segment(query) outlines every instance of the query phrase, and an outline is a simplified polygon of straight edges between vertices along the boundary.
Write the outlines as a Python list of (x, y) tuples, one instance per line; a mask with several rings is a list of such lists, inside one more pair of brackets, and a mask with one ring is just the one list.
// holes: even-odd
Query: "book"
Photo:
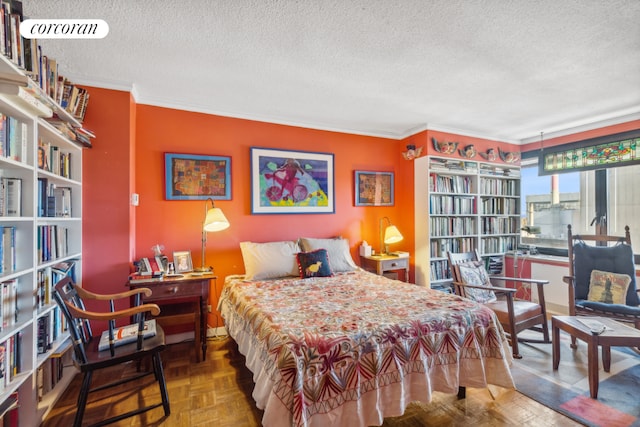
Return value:
[(67, 218), (72, 216), (71, 207), (71, 193), (72, 189), (69, 187), (55, 187), (53, 191), (53, 197), (55, 201), (55, 216), (58, 217), (67, 217)]
[(52, 117), (53, 111), (51, 108), (42, 102), (27, 89), (22, 86), (18, 86), (14, 84), (0, 82), (0, 93), (6, 95), (19, 99), (24, 107), (30, 112), (42, 117)]
[(394, 252), (390, 252), (389, 255), (401, 258), (407, 258), (409, 257), (409, 253), (408, 252), (400, 251), (396, 251)]
[(142, 283), (153, 282), (157, 281), (161, 281), (163, 280), (163, 276), (155, 276), (155, 277), (151, 275), (138, 273), (137, 272), (129, 275), (128, 280), (129, 284)]
[[(138, 323), (125, 326), (116, 328), (114, 331), (114, 346), (116, 347), (137, 341), (138, 329)], [(150, 338), (156, 335), (156, 319), (152, 319), (144, 322), (144, 326), (143, 339)], [(102, 333), (98, 346), (99, 351), (109, 350), (109, 331), (105, 329)]]
[(7, 360), (6, 353), (6, 342), (3, 342), (0, 346), (0, 391), (6, 387), (7, 381), (6, 358)]
[(0, 404), (0, 417), (4, 417), (8, 412), (18, 407), (18, 392), (13, 392), (7, 399), (1, 403)]
[(141, 258), (138, 265), (138, 273), (142, 275), (151, 276), (153, 272), (149, 259), (145, 257), (146, 258)]
[(607, 330), (613, 330), (602, 323), (600, 321), (586, 317), (581, 317), (577, 320), (591, 330), (591, 333), (595, 335), (599, 335), (603, 333)]
[(15, 85), (21, 86), (25, 86), (25, 87), (29, 85), (29, 78), (26, 76), (21, 74), (13, 73), (0, 72), (0, 82), (5, 83), (9, 83)]
[(22, 216), (22, 180), (19, 178), (2, 178), (4, 190), (4, 210), (2, 213), (3, 216)]

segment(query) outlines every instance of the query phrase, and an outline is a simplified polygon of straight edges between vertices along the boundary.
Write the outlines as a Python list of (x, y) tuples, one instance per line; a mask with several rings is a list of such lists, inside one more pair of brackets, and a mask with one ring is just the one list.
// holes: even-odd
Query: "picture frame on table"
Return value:
[(251, 147), (251, 214), (299, 214), (322, 213), (335, 213), (334, 155), (330, 153), (324, 153)]
[(231, 157), (207, 155), (165, 153), (165, 200), (206, 200), (210, 198), (214, 200), (231, 200)]
[(394, 206), (394, 172), (355, 171), (354, 181), (355, 183), (355, 206)]
[(176, 274), (189, 272), (193, 271), (193, 266), (192, 259), (190, 251), (173, 251), (173, 260), (175, 272)]

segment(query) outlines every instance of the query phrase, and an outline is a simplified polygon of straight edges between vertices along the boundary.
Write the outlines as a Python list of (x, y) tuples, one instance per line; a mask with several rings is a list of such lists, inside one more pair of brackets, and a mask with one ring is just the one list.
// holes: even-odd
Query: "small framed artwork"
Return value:
[(335, 213), (334, 164), (334, 155), (329, 153), (321, 153), (260, 148), (251, 147), (251, 204), (252, 214), (288, 214)]
[(173, 253), (173, 260), (175, 271), (175, 273), (182, 273), (189, 272), (193, 271), (193, 267), (191, 255), (190, 251), (177, 251)]
[(206, 200), (210, 198), (216, 200), (231, 200), (231, 158), (222, 156), (165, 153), (165, 200)]
[(355, 171), (355, 206), (394, 206), (394, 172), (389, 172)]

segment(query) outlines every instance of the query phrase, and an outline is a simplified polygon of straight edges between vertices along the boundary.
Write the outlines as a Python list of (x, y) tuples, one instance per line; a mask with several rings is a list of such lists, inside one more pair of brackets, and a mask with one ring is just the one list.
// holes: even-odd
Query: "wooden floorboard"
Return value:
[[(208, 426), (231, 427), (249, 427), (261, 425), (262, 411), (257, 409), (251, 395), (253, 385), (252, 374), (245, 366), (243, 357), (231, 339), (220, 341), (208, 341), (207, 361), (196, 363), (193, 343), (182, 343), (171, 345), (162, 355), (171, 406), (171, 415), (165, 419), (162, 407), (111, 425), (115, 426), (178, 426), (191, 427)], [(466, 425), (483, 426), (578, 426), (581, 425), (513, 390), (491, 387), (491, 392), (486, 389), (467, 389), (467, 399), (458, 400), (455, 396), (436, 393), (431, 404), (422, 404), (411, 420), (386, 419), (384, 426), (462, 426)], [(131, 383), (90, 396), (85, 416), (85, 425), (99, 421), (115, 414), (127, 411), (160, 400), (158, 388), (152, 377), (146, 377), (140, 389), (131, 391)], [(42, 427), (67, 427), (72, 425), (81, 375), (77, 375), (44, 422)], [(112, 380), (136, 371), (132, 363), (96, 375), (96, 381)]]

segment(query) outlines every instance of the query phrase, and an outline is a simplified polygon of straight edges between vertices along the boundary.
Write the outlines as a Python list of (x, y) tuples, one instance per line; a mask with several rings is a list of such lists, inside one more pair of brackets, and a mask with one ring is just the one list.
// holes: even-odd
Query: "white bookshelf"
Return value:
[(415, 160), (416, 276), (416, 284), (443, 290), (450, 289), (451, 278), (448, 270), (447, 251), (462, 252), (478, 249), (483, 258), (499, 256), (517, 247), (520, 231), (520, 167), (507, 164), (496, 164), (465, 159), (425, 156)]
[[(22, 211), (20, 216), (0, 216), (0, 227), (16, 227), (15, 250), (16, 269), (0, 272), (0, 283), (17, 280), (18, 321), (0, 331), (0, 344), (13, 338), (21, 340), (20, 371), (0, 392), (0, 402), (8, 398), (13, 392), (18, 391), (20, 425), (39, 426), (49, 410), (61, 395), (75, 374), (74, 368), (66, 368), (63, 377), (40, 399), (38, 395), (38, 369), (50, 363), (52, 356), (58, 356), (69, 344), (68, 333), (60, 333), (47, 351), (38, 355), (37, 340), (39, 319), (53, 315), (57, 308), (52, 298), (42, 303), (38, 301), (38, 276), (60, 261), (76, 259), (75, 276), (80, 283), (82, 275), (82, 146), (70, 140), (49, 123), (39, 116), (38, 111), (18, 96), (0, 93), (0, 113), (13, 117), (26, 124), (25, 142), (27, 147), (19, 160), (0, 155), (0, 177), (19, 177), (22, 182)], [(67, 217), (51, 217), (41, 215), (38, 206), (38, 191), (39, 179), (46, 179), (47, 185), (71, 188), (71, 215)], [(45, 171), (38, 167), (38, 141), (57, 147), (59, 153), (70, 155), (70, 176), (64, 177), (56, 171)], [(59, 246), (59, 252), (44, 261), (40, 255), (39, 232), (52, 229), (65, 230), (66, 247)], [(81, 124), (50, 99), (45, 99), (58, 117), (69, 122), (75, 127)], [(6, 57), (0, 55), (0, 72), (22, 75), (22, 71)]]

